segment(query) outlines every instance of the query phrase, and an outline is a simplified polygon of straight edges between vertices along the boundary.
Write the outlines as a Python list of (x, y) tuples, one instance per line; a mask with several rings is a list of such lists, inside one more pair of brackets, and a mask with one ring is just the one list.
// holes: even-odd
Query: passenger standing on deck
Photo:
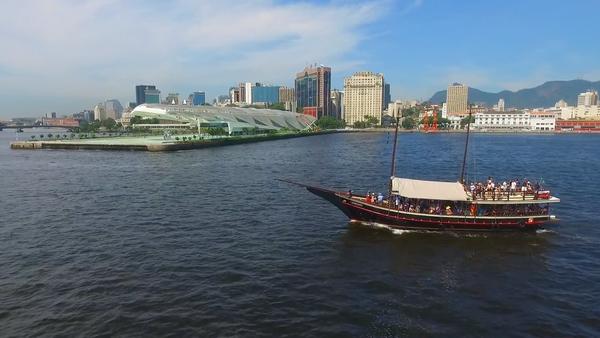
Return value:
[(382, 205), (383, 203), (383, 198), (384, 198), (382, 193), (379, 193), (377, 196), (377, 201), (379, 205)]

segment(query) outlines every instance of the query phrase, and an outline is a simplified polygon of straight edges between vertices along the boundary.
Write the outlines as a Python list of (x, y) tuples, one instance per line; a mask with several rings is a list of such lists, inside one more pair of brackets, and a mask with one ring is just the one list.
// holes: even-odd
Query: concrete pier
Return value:
[(149, 151), (156, 152), (185, 150), (248, 143), (320, 135), (343, 132), (345, 131), (321, 131), (317, 132), (298, 133), (267, 135), (237, 136), (187, 141), (165, 140), (161, 137), (157, 136), (143, 137), (122, 137), (69, 140), (27, 141), (15, 141), (10, 144), (11, 149), (18, 150), (53, 149), (80, 150), (115, 150), (138, 151)]

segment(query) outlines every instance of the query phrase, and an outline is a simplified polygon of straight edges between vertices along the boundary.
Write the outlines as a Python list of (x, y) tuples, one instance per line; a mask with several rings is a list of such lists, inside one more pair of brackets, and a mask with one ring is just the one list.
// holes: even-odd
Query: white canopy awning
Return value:
[(392, 193), (409, 198), (434, 200), (457, 201), (467, 201), (468, 197), (462, 184), (457, 182), (427, 181), (393, 177), (392, 180)]

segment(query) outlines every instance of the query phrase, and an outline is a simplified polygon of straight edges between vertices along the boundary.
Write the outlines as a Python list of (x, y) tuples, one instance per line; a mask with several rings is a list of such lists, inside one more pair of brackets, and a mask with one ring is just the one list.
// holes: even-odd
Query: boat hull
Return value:
[(308, 191), (332, 203), (353, 221), (382, 224), (395, 229), (412, 230), (443, 231), (534, 231), (541, 228), (550, 220), (549, 216), (494, 217), (449, 216), (409, 213), (386, 207), (358, 201), (343, 193), (317, 187), (305, 186)]

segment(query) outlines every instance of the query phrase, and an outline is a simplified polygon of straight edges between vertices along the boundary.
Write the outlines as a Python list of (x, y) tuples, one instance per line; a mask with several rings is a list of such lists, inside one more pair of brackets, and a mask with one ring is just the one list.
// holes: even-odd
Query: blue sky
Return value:
[(213, 1), (179, 0), (175, 1), (61, 0), (41, 0), (21, 1), (7, 0), (0, 14), (0, 42), (4, 49), (0, 57), (0, 117), (36, 116), (53, 111), (65, 114), (88, 108), (105, 99), (116, 98), (124, 103), (134, 100), (134, 85), (139, 84), (156, 84), (163, 93), (178, 92), (183, 96), (195, 90), (205, 90), (209, 98), (226, 93), (229, 86), (245, 81), (292, 85), (294, 74), (308, 64), (318, 62), (332, 67), (334, 87), (342, 88), (343, 78), (357, 71), (367, 70), (384, 73), (387, 82), (391, 84), (393, 99), (425, 99), (451, 82), (460, 82), (487, 91), (512, 90), (534, 86), (549, 80), (566, 80), (578, 78), (600, 81), (600, 47), (596, 22), (600, 12), (600, 1), (457, 1), (443, 0), (351, 1), (277, 1), (273, 0)]

